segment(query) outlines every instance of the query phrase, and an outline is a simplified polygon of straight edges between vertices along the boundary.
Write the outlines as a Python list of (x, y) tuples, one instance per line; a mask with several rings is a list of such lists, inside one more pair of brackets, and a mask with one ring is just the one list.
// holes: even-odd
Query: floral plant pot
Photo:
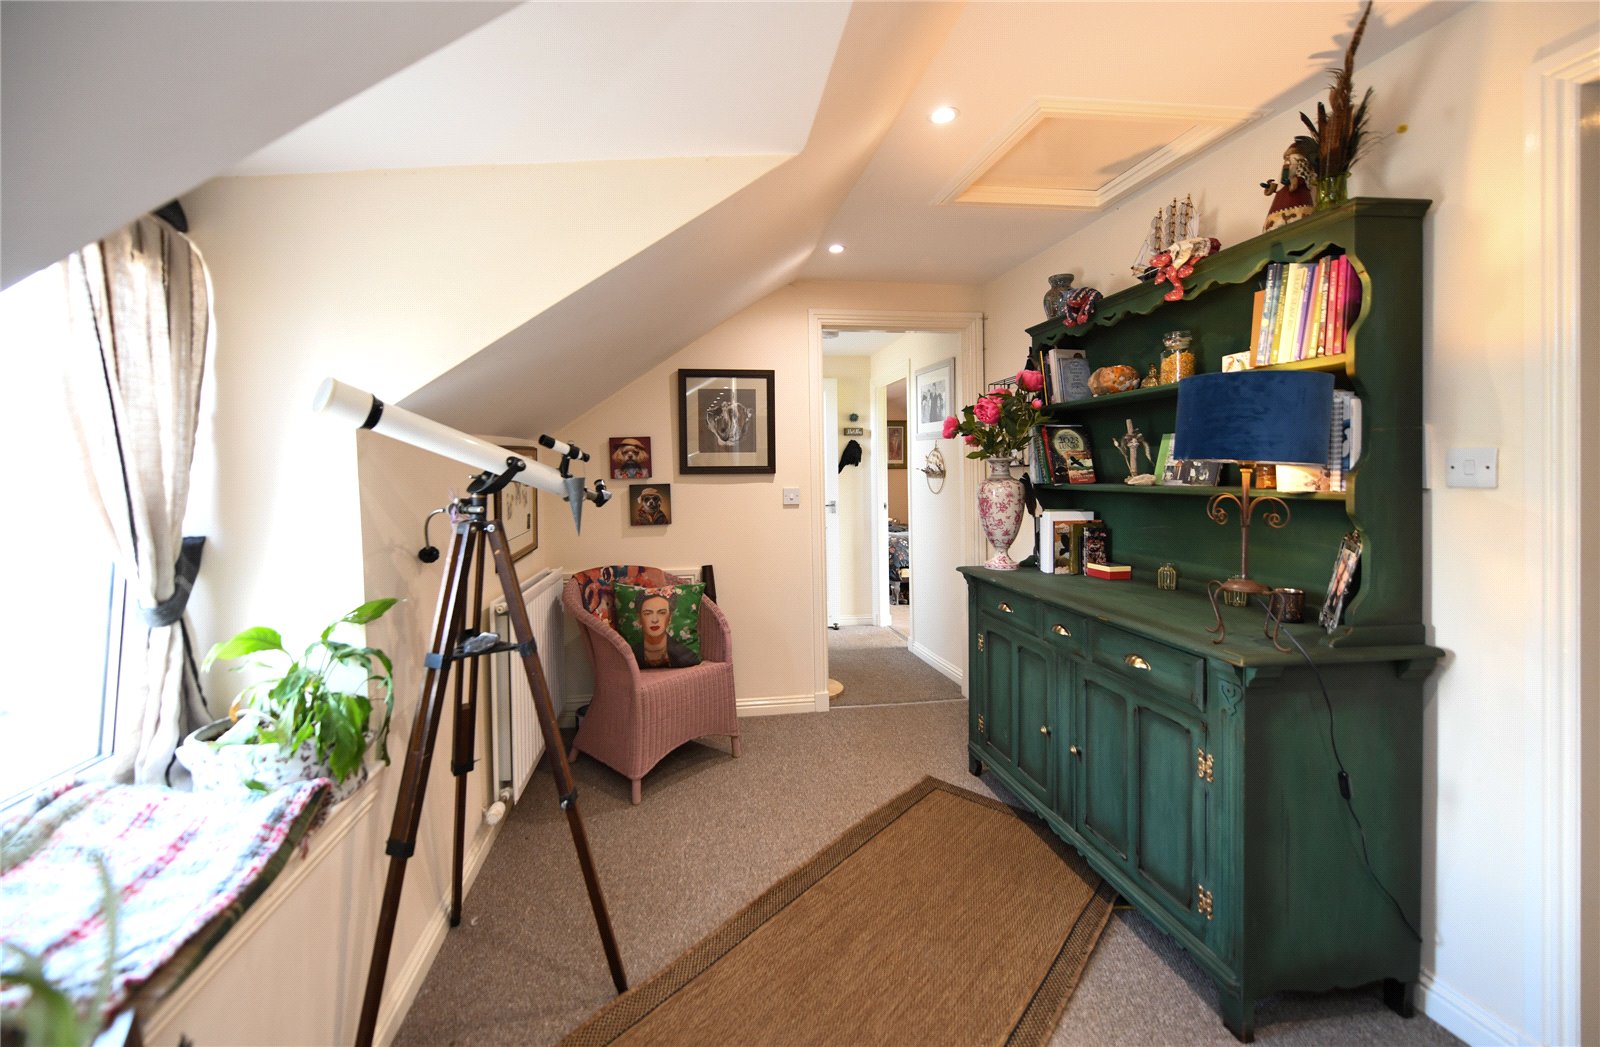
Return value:
[(978, 502), (980, 525), (995, 554), (982, 566), (992, 570), (1016, 570), (1018, 565), (1008, 555), (1009, 548), (1018, 535), (1024, 510), (1023, 487), (1021, 481), (1011, 476), (1010, 470), (1014, 463), (1005, 458), (991, 458), (987, 460), (989, 475), (978, 486)]
[(268, 792), (295, 781), (328, 778), (332, 784), (331, 802), (337, 803), (352, 794), (368, 778), (365, 764), (342, 783), (335, 781), (325, 761), (318, 759), (312, 742), (303, 743), (295, 752), (287, 756), (278, 744), (236, 743), (219, 744), (217, 740), (233, 725), (231, 721), (224, 719), (208, 724), (191, 733), (178, 748), (177, 757), (190, 773), (194, 790), (231, 793), (244, 797), (260, 793), (248, 783), (257, 783)]

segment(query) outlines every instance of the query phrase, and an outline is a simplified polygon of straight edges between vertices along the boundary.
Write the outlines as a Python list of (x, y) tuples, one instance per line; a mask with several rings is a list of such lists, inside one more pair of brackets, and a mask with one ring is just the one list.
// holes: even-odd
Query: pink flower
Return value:
[(956, 435), (960, 423), (955, 416), (950, 416), (945, 419), (943, 427), (943, 437), (947, 439), (952, 438)]
[(1036, 398), (1031, 401), (1032, 407), (1036, 409), (1042, 409), (1044, 405), (1042, 399)]
[(1042, 372), (1029, 369), (1023, 369), (1017, 373), (1017, 381), (1020, 388), (1027, 391), (1034, 392), (1042, 390), (1043, 380)]
[(983, 424), (992, 425), (999, 421), (1003, 404), (1002, 398), (997, 395), (987, 395), (978, 399), (973, 408), (976, 419)]
[(964, 435), (964, 441), (969, 445), (976, 446), (979, 442), (977, 436), (970, 434)]

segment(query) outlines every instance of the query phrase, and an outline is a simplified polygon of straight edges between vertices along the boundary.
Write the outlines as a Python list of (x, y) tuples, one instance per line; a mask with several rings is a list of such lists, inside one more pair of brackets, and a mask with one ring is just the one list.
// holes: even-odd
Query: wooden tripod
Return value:
[[(441, 585), (423, 688), (423, 702), (412, 725), (393, 823), (386, 849), (390, 860), (356, 1040), (357, 1047), (370, 1047), (373, 1041), (407, 862), (414, 852), (423, 806), (423, 799), (452, 662), (468, 663), (467, 680), (456, 671), (452, 771), (456, 778), (450, 926), (460, 925), (467, 776), (472, 770), (477, 709), (477, 658), (510, 649), (521, 655), (562, 809), (566, 815), (612, 979), (619, 994), (627, 989), (626, 977), (576, 801), (575, 787), (504, 530), (498, 519), (488, 520), (488, 499), (508, 478), (485, 474), (473, 482), (469, 495), (452, 505), (453, 538)], [(505, 599), (515, 642), (495, 644), (484, 649), (462, 649), (481, 619), (486, 546), (491, 553)], [(469, 580), (474, 584), (469, 618), (467, 594)]]

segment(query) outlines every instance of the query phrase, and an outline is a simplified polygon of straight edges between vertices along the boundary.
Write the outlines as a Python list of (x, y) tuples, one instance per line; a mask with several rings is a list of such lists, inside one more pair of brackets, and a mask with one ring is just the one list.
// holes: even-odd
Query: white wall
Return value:
[[(910, 650), (953, 678), (965, 682), (967, 639), (965, 579), (954, 568), (975, 562), (964, 543), (968, 539), (962, 523), (976, 514), (976, 494), (968, 489), (969, 474), (960, 440), (917, 438), (914, 418), (907, 418), (908, 509), (910, 561), (912, 573)], [(960, 337), (950, 332), (909, 332), (872, 356), (872, 380), (875, 387), (903, 378), (912, 391), (915, 371), (948, 359), (957, 359), (956, 386), (960, 386)], [(931, 486), (921, 470), (928, 452), (937, 446), (944, 457), (948, 474), (941, 489), (936, 480)]]
[[(869, 624), (873, 611), (873, 587), (875, 580), (872, 555), (873, 477), (882, 467), (871, 438), (872, 405), (870, 384), (871, 368), (867, 357), (823, 357), (823, 376), (837, 379), (837, 417), (833, 420), (841, 452), (852, 438), (862, 446), (861, 462), (838, 473), (840, 612), (842, 624)], [(845, 427), (860, 427), (865, 433), (855, 438), (842, 435)], [(850, 414), (858, 415), (857, 420), (851, 421)]]
[[(1519, 743), (1545, 695), (1528, 693), (1519, 653), (1529, 648), (1522, 624), (1535, 605), (1524, 580), (1536, 570), (1520, 464), (1525, 458), (1525, 342), (1522, 215), (1525, 73), (1546, 49), (1594, 34), (1594, 7), (1581, 4), (1471, 5), (1432, 31), (1369, 65), (1357, 62), (1356, 88), (1374, 87), (1372, 128), (1383, 138), (1351, 175), (1352, 195), (1428, 197), (1435, 202), (1425, 226), (1428, 263), (1424, 309), (1425, 418), (1432, 432), (1425, 512), (1429, 613), (1433, 641), (1450, 652), (1431, 681), (1427, 717), (1423, 924), (1424, 1005), (1429, 1014), (1470, 1042), (1547, 1040), (1539, 961), (1544, 930), (1538, 897), (1543, 849), (1536, 808), (1541, 754)], [(1120, 205), (1117, 211), (983, 288), (991, 342), (1042, 320), (1039, 303), (1049, 273), (1076, 272), (1080, 283), (1111, 293), (1131, 282), (1126, 266), (1156, 208), (1189, 192), (1203, 209), (1202, 232), (1233, 244), (1258, 232), (1268, 204), (1254, 183), (1276, 172), (1283, 148), (1300, 128), (1292, 110), (1270, 118)], [(1503, 472), (1498, 490), (1445, 489), (1441, 457), (1452, 446), (1498, 446)], [(990, 378), (1014, 369), (1016, 361), (990, 352)]]
[[(720, 600), (733, 628), (737, 691), (742, 712), (810, 709), (825, 698), (824, 621), (813, 597), (820, 591), (823, 567), (811, 510), (821, 497), (820, 402), (811, 403), (810, 376), (814, 364), (820, 379), (821, 362), (811, 360), (809, 314), (812, 309), (958, 312), (972, 309), (973, 290), (933, 285), (797, 282), (732, 317), (577, 419), (559, 435), (582, 446), (605, 447), (610, 436), (651, 435), (658, 479), (672, 483), (673, 524), (663, 527), (631, 527), (620, 503), (586, 514), (582, 536), (554, 523), (564, 508), (550, 496), (540, 495), (548, 560), (573, 570), (609, 563), (641, 563), (661, 566), (714, 563)], [(677, 369), (682, 368), (770, 368), (777, 374), (776, 473), (772, 475), (678, 476)], [(930, 614), (952, 616), (964, 661), (964, 601), (948, 601)], [(954, 512), (963, 505), (957, 480), (948, 487), (942, 508)], [(787, 509), (780, 504), (782, 487), (800, 487), (801, 507)]]

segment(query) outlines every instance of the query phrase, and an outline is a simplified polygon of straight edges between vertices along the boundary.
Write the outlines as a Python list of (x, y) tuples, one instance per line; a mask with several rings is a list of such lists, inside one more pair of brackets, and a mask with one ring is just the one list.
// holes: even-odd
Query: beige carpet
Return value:
[[(722, 741), (688, 745), (673, 753), (647, 777), (644, 804), (632, 807), (627, 780), (585, 757), (574, 766), (582, 810), (630, 980), (640, 985), (869, 813), (929, 775), (1009, 801), (990, 780), (967, 774), (965, 702), (832, 709), (828, 713), (743, 718), (743, 758), (731, 760)], [(508, 817), (464, 904), (463, 924), (448, 935), (394, 1042), (400, 1045), (553, 1045), (614, 997), (566, 825), (544, 767)], [(1167, 937), (1134, 912), (1117, 911), (1092, 956), (1051, 1040), (1052, 1047), (1173, 1044), (1237, 1047), (1217, 1016), (1217, 992), (1209, 977)], [(1425, 1017), (1403, 1020), (1384, 1007), (1377, 988), (1278, 995), (1258, 1007), (1258, 1043), (1294, 1045), (1446, 1045), (1458, 1042)], [(413, 876), (407, 891), (445, 893), (449, 885)], [(960, 1009), (966, 998), (956, 993), (943, 1006)], [(429, 799), (447, 804), (447, 789)]]
[(829, 676), (845, 685), (843, 693), (831, 703), (836, 707), (936, 701), (961, 701), (962, 697), (959, 686), (908, 650), (905, 639), (890, 629), (871, 626), (846, 626), (828, 632)]
[[(1111, 912), (1115, 892), (1040, 823), (994, 800), (928, 777), (860, 822), (653, 978), (608, 1005), (562, 1042), (567, 1047), (658, 1044), (827, 1045), (844, 1043), (1025, 1046), (1046, 1043)], [(958, 996), (967, 1002), (957, 1010), (943, 1004)]]

